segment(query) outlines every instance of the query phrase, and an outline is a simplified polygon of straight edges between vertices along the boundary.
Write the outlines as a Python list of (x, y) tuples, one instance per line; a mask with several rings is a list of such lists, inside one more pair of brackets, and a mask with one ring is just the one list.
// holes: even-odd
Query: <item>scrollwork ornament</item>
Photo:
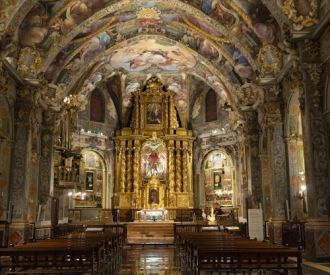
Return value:
[(242, 108), (252, 107), (257, 104), (260, 98), (260, 89), (256, 86), (253, 84), (249, 83), (245, 83), (237, 89), (237, 96), (240, 104)]
[(307, 15), (303, 15), (299, 14), (299, 12), (297, 8), (297, 1), (293, 0), (279, 0), (277, 1), (280, 7), (283, 12), (293, 23), (293, 28), (298, 31), (299, 31), (305, 28), (311, 27), (317, 24), (319, 21), (317, 17), (318, 15), (318, 0), (312, 0), (308, 1), (310, 6), (310, 10), (308, 14)]
[(41, 68), (42, 64), (42, 60), (40, 55), (38, 51), (35, 47), (27, 47), (20, 50), (19, 57), (17, 64), (17, 68), (18, 72), (22, 74), (24, 76), (32, 76), (36, 75), (39, 69)]
[(257, 57), (257, 62), (260, 68), (261, 72), (261, 76), (270, 75), (275, 75), (281, 71), (282, 67), (282, 55), (279, 49), (276, 47), (272, 45), (268, 44), (268, 45), (263, 46), (260, 50)]

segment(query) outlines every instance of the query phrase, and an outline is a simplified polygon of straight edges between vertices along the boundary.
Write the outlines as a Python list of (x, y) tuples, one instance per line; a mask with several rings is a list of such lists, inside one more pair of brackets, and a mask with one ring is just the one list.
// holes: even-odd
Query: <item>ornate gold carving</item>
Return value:
[(183, 141), (182, 156), (183, 160), (182, 161), (182, 181), (183, 189), (182, 187), (183, 192), (187, 192), (188, 188), (188, 143), (187, 141)]
[(262, 75), (263, 76), (269, 74), (275, 75), (276, 74), (281, 71), (282, 65), (282, 56), (278, 48), (272, 45), (268, 44), (268, 45), (263, 46), (260, 50), (257, 57), (257, 62), (260, 68)]
[(139, 10), (138, 10), (136, 14), (138, 19), (154, 19), (158, 20), (162, 19), (160, 17), (161, 12), (156, 8), (152, 7), (154, 8), (142, 8)]
[(121, 149), (120, 147), (121, 153), (121, 167), (120, 184), (120, 191), (123, 192), (125, 191), (126, 179), (126, 143), (125, 141), (121, 141)]
[(241, 106), (248, 107), (246, 106), (251, 106), (255, 104), (259, 98), (260, 92), (259, 88), (253, 84), (249, 83), (245, 83), (237, 89), (237, 96)]
[(153, 93), (157, 93), (161, 91), (164, 91), (164, 89), (163, 85), (160, 80), (156, 77), (152, 77), (147, 81), (146, 88), (146, 92)]
[(182, 166), (181, 159), (181, 141), (179, 140), (177, 141), (176, 142), (176, 167), (175, 165), (176, 171), (176, 192), (181, 192), (182, 184), (182, 177), (181, 164)]
[(310, 10), (308, 14), (309, 15), (300, 15), (297, 9), (296, 4), (297, 1), (293, 0), (279, 0), (278, 2), (280, 7), (284, 14), (288, 16), (289, 19), (293, 22), (293, 26), (295, 30), (301, 30), (304, 28), (313, 26), (319, 22), (318, 17), (317, 19), (318, 13), (318, 0), (309, 0), (308, 2), (310, 6)]
[(132, 190), (132, 141), (130, 140), (128, 141), (127, 156), (127, 185), (126, 192), (131, 192)]
[(42, 60), (40, 55), (38, 51), (35, 47), (31, 48), (32, 47), (28, 47), (21, 49), (18, 60), (17, 64), (17, 68), (18, 72), (22, 74), (24, 76), (32, 76), (36, 74), (41, 67), (42, 65)]

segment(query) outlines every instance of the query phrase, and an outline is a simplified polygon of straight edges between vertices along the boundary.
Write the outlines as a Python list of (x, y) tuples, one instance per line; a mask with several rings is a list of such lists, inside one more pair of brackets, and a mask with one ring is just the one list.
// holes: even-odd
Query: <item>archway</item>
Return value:
[(235, 175), (232, 157), (222, 149), (218, 149), (210, 152), (205, 156), (202, 165), (203, 176), (202, 177), (202, 188), (204, 191), (204, 203), (205, 201), (204, 207), (207, 209), (231, 208), (235, 207), (236, 196), (237, 191), (237, 187), (235, 183)]

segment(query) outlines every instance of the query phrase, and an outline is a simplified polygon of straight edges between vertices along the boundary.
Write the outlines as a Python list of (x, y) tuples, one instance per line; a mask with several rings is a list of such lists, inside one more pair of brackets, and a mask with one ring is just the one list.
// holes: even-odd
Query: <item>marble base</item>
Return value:
[(20, 222), (13, 222), (9, 225), (8, 244), (11, 245), (15, 245), (19, 243), (22, 243), (27, 242), (32, 235), (31, 229), (29, 224), (28, 223)]
[(305, 224), (305, 241), (306, 245), (305, 252), (305, 258), (315, 261), (321, 261), (330, 260), (330, 219), (309, 219)]
[(8, 244), (8, 224), (5, 222), (0, 222), (0, 247), (6, 247)]
[(282, 245), (283, 243), (283, 234), (282, 229), (283, 223), (287, 222), (286, 221), (282, 219), (272, 219), (271, 222), (268, 223), (268, 232), (270, 241), (275, 244), (279, 244)]
[(130, 244), (174, 244), (174, 224), (169, 222), (135, 222), (133, 223), (127, 223), (127, 243)]

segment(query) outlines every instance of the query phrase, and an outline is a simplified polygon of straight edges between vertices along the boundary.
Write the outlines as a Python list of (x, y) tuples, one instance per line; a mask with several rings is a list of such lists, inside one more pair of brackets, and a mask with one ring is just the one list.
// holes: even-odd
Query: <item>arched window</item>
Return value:
[(205, 101), (205, 121), (208, 122), (214, 121), (217, 120), (217, 97), (215, 91), (211, 90), (209, 90), (206, 96)]
[(90, 120), (92, 121), (99, 122), (103, 123), (105, 119), (105, 105), (104, 98), (102, 94), (99, 90), (94, 90), (91, 95), (90, 102)]

